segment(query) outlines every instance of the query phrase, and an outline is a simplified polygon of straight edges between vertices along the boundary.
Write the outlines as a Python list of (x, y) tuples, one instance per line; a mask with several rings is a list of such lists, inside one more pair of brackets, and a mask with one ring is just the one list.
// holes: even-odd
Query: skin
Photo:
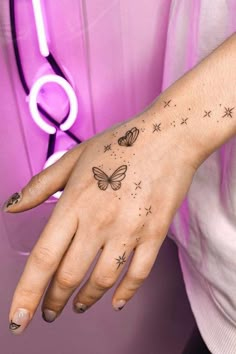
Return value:
[[(177, 81), (161, 95), (142, 113), (94, 137), (71, 150), (53, 165), (32, 178), (22, 190), (18, 202), (10, 205), (4, 210), (12, 213), (20, 212), (37, 206), (58, 190), (64, 188), (64, 192), (56, 205), (50, 218), (29, 256), (23, 272), (15, 290), (9, 314), (9, 322), (17, 308), (26, 308), (29, 312), (31, 321), (44, 294), (41, 309), (55, 310), (58, 317), (72, 294), (76, 291), (72, 304), (79, 302), (90, 308), (102, 297), (107, 290), (116, 285), (112, 300), (112, 307), (117, 308), (120, 299), (129, 302), (148, 276), (157, 257), (160, 248), (166, 236), (172, 219), (187, 193), (197, 169), (206, 158), (236, 133), (236, 119), (235, 80), (231, 79), (236, 70), (235, 60), (236, 46), (236, 37), (233, 35), (192, 70)], [(128, 166), (118, 191), (113, 190), (110, 179), (106, 190), (100, 190), (92, 168), (100, 168), (109, 178), (116, 169), (123, 165)], [(132, 146), (120, 146), (118, 140), (134, 127), (140, 131)], [(77, 291), (97, 253), (101, 252), (95, 267), (85, 284)], [(120, 283), (115, 284), (129, 257), (131, 262)]]

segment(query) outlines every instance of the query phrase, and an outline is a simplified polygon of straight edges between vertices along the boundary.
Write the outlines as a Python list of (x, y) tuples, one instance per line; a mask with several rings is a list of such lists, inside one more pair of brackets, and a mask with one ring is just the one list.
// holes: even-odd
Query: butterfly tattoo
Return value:
[(98, 181), (98, 186), (101, 190), (105, 191), (108, 187), (109, 183), (111, 187), (115, 191), (121, 188), (121, 182), (126, 176), (127, 166), (125, 165), (123, 165), (118, 168), (115, 171), (110, 177), (100, 169), (97, 167), (93, 167), (92, 169), (94, 174), (94, 178)]
[(120, 146), (124, 146), (128, 147), (133, 145), (137, 138), (139, 134), (139, 129), (138, 129), (135, 127), (130, 130), (127, 131), (126, 134), (118, 139), (118, 143)]

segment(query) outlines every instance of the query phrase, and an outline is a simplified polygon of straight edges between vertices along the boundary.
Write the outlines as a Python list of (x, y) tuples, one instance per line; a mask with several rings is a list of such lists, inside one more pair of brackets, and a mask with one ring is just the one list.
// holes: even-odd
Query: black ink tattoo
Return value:
[(203, 118), (206, 117), (211, 117), (211, 111), (206, 111), (205, 109)]
[(175, 121), (171, 122), (171, 124), (174, 128), (175, 126)]
[(228, 108), (224, 107), (225, 111), (224, 113), (226, 113), (221, 117), (225, 118), (223, 117), (228, 117), (232, 118), (232, 114), (234, 114), (232, 112), (235, 107), (231, 108)]
[(187, 125), (187, 122), (188, 118), (182, 119), (182, 122), (180, 124), (182, 125), (183, 124)]
[(130, 130), (127, 131), (126, 134), (118, 139), (118, 143), (120, 146), (124, 146), (128, 147), (132, 146), (137, 139), (137, 138), (139, 134), (139, 129), (138, 129), (135, 127)]
[(149, 208), (145, 208), (145, 209), (147, 212), (146, 211), (146, 216), (152, 213), (151, 206)]
[(105, 145), (104, 148), (104, 153), (107, 151), (111, 150), (111, 144), (107, 144), (109, 145)]
[(170, 107), (170, 104), (171, 100), (167, 101), (164, 101), (164, 108), (169, 107)]
[(18, 193), (14, 193), (8, 200), (6, 203), (6, 208), (8, 208), (10, 206), (14, 205), (18, 203), (21, 197), (22, 196)]
[(120, 266), (120, 265), (124, 264), (126, 261), (125, 255), (126, 251), (125, 251), (123, 255), (118, 257), (119, 258), (116, 258), (117, 263), (118, 265), (117, 270)]
[(133, 183), (136, 185), (135, 190), (139, 189), (143, 189), (141, 187), (141, 181), (137, 183)]
[(115, 171), (110, 177), (100, 169), (97, 167), (93, 167), (92, 169), (94, 174), (94, 178), (98, 181), (98, 186), (101, 190), (105, 191), (107, 188), (109, 184), (113, 190), (117, 190), (121, 188), (121, 182), (126, 176), (127, 167), (126, 165), (122, 165), (117, 169)]
[(161, 131), (161, 123), (157, 124), (153, 124), (153, 133), (156, 131)]

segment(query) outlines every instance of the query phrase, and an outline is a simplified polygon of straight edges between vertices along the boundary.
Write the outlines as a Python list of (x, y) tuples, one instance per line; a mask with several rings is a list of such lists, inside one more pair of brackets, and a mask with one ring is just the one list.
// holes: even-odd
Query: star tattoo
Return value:
[(223, 116), (221, 117), (231, 117), (232, 119), (232, 115), (233, 113), (232, 112), (234, 108), (235, 107), (231, 108), (228, 108), (224, 107), (225, 111)]
[(135, 190), (140, 189), (141, 189), (141, 181), (137, 183), (133, 183), (136, 185)]
[(157, 124), (153, 124), (153, 133), (156, 131), (161, 131), (161, 123)]
[(181, 125), (184, 124), (186, 124), (187, 126), (187, 122), (188, 118), (184, 118), (186, 119), (182, 119)]
[(109, 145), (105, 145), (104, 148), (104, 153), (107, 151), (111, 150), (111, 144), (107, 144)]
[(164, 108), (169, 107), (170, 107), (170, 104), (171, 100), (167, 101), (164, 101)]
[(147, 212), (146, 211), (146, 216), (152, 213), (151, 209), (151, 205), (149, 208), (145, 208), (145, 209)]
[(204, 116), (202, 117), (211, 117), (211, 111), (204, 111)]
[(120, 256), (117, 258), (116, 259), (118, 265), (117, 270), (120, 266), (120, 265), (124, 264), (126, 261), (125, 255), (126, 251), (125, 251), (122, 256)]

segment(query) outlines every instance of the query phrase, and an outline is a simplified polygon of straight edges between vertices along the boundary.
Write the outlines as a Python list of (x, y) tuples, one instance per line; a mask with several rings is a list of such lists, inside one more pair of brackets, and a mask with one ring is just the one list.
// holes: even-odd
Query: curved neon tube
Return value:
[(40, 90), (46, 83), (56, 83), (63, 88), (67, 95), (70, 103), (70, 112), (67, 119), (64, 123), (60, 125), (60, 129), (63, 131), (69, 130), (76, 120), (78, 112), (78, 104), (76, 94), (71, 86), (66, 80), (59, 76), (50, 74), (51, 75), (45, 75), (41, 77), (35, 82), (30, 91), (29, 98), (29, 108), (33, 119), (38, 126), (48, 134), (56, 134), (56, 128), (45, 122), (41, 116), (38, 110), (37, 103), (37, 97)]

